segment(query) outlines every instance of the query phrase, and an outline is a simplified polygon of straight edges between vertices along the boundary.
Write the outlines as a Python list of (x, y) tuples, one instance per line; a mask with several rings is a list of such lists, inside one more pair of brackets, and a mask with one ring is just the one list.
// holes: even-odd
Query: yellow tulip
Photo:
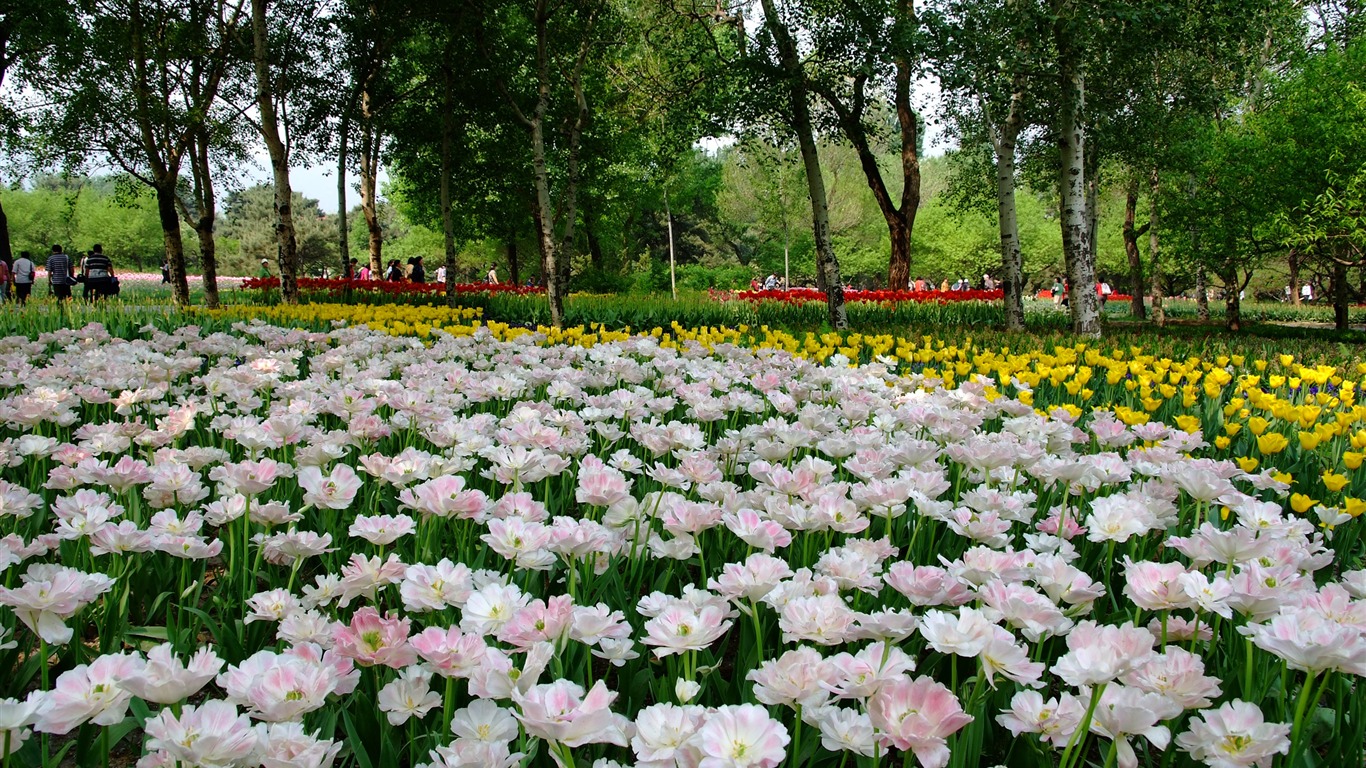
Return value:
[(1317, 433), (1311, 432), (1302, 432), (1298, 433), (1299, 442), (1302, 448), (1307, 451), (1312, 451), (1320, 444), (1321, 438)]
[(1291, 366), (1294, 360), (1294, 356), (1289, 354), (1281, 354), (1279, 357), (1279, 361), (1282, 367), (1286, 367), (1287, 368)]
[(1342, 454), (1343, 463), (1346, 469), (1350, 470), (1354, 470), (1358, 469), (1366, 458), (1366, 453), (1347, 451)]
[(1288, 485), (1293, 484), (1293, 475), (1279, 471), (1272, 471), (1272, 478), (1278, 482)]
[(1215, 438), (1214, 443), (1215, 447), (1220, 450), (1225, 450), (1229, 448), (1231, 441), (1227, 436), (1219, 436)]
[(1194, 416), (1186, 414), (1187, 415), (1178, 415), (1175, 419), (1178, 428), (1187, 433), (1194, 433), (1201, 429), (1201, 424), (1200, 419)]
[(1251, 417), (1248, 421), (1248, 428), (1253, 434), (1259, 436), (1263, 434), (1269, 426), (1269, 421), (1261, 417)]
[(1321, 476), (1322, 481), (1327, 489), (1331, 492), (1337, 492), (1341, 490), (1345, 487), (1349, 480), (1348, 476), (1334, 473), (1330, 470), (1325, 470)]
[(1235, 461), (1243, 472), (1247, 473), (1251, 473), (1255, 471), (1259, 464), (1259, 460), (1253, 457), (1239, 457), (1234, 459)]
[(1257, 442), (1258, 450), (1264, 455), (1273, 455), (1279, 453), (1288, 447), (1289, 443), (1288, 439), (1280, 433), (1274, 432), (1269, 432), (1258, 437)]
[(1366, 501), (1359, 498), (1351, 497), (1345, 497), (1343, 504), (1343, 509), (1346, 513), (1355, 518), (1360, 516), (1362, 512), (1366, 512)]
[(1320, 502), (1301, 493), (1295, 493), (1291, 495), (1291, 505), (1295, 512), (1303, 514)]
[(1225, 432), (1231, 437), (1236, 436), (1243, 426), (1237, 423), (1229, 422), (1224, 425)]

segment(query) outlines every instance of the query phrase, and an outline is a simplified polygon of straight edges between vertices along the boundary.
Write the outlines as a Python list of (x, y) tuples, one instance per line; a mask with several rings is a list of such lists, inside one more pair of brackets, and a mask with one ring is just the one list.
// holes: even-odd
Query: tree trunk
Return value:
[(350, 270), (347, 180), (347, 169), (349, 126), (349, 118), (344, 108), (338, 139), (338, 241), (343, 277)]
[(510, 279), (514, 286), (518, 286), (521, 284), (519, 267), (518, 248), (515, 235), (510, 235), (505, 243)]
[(155, 189), (159, 221), (163, 230), (164, 249), (170, 275), (174, 303), (181, 307), (188, 306), (190, 302), (179, 214), (175, 195), (176, 177), (168, 179), (159, 179)]
[(1210, 317), (1207, 274), (1204, 266), (1197, 267), (1196, 280), (1197, 318), (1203, 322), (1209, 321)]
[(1241, 330), (1240, 296), (1240, 290), (1237, 269), (1232, 267), (1223, 277), (1225, 285), (1225, 310), (1227, 327), (1230, 331), (1237, 332)]
[[(903, 186), (902, 198), (895, 226), (889, 220), (889, 233), (892, 245), (891, 261), (889, 265), (889, 288), (898, 290), (909, 288), (912, 236), (921, 196), (921, 172), (918, 154), (918, 121), (910, 103), (910, 86), (913, 76), (911, 63), (903, 57), (896, 60), (895, 100), (901, 139), (900, 157), (902, 166)], [(914, 14), (913, 3), (906, 2), (907, 13)]]
[(774, 39), (787, 83), (793, 130), (796, 135), (805, 170), (812, 209), (813, 233), (817, 257), (817, 278), (826, 296), (830, 325), (837, 330), (844, 330), (849, 326), (838, 262), (834, 252), (830, 234), (828, 205), (825, 186), (812, 126), (805, 76), (796, 46), (783, 22), (778, 18), (773, 0), (762, 0), (766, 23)]
[(0, 205), (0, 259), (4, 260), (6, 264), (12, 264), (14, 260), (13, 256), (11, 239), (8, 224), (7, 216), (4, 211), (2, 203)]
[[(1022, 255), (1018, 230), (1015, 182), (1015, 154), (1020, 122), (1016, 105), (1012, 105), (1011, 115), (1000, 129), (991, 128), (996, 161), (998, 216), (1000, 244), (1002, 256), (1002, 286), (1006, 326), (1008, 330), (1023, 331), (1025, 327), (1025, 316), (1023, 302), (1023, 274)], [(1013, 102), (1018, 102), (1018, 94)]]
[(1344, 262), (1335, 258), (1333, 262), (1333, 297), (1335, 329), (1339, 331), (1349, 331), (1348, 267)]
[(1137, 241), (1139, 234), (1135, 228), (1135, 222), (1138, 199), (1138, 179), (1134, 176), (1129, 182), (1126, 191), (1125, 215), (1122, 232), (1130, 271), (1130, 284), (1132, 293), (1131, 314), (1135, 319), (1144, 320), (1146, 315), (1144, 301), (1144, 284), (1141, 257)]
[(1293, 306), (1301, 306), (1300, 281), (1300, 267), (1301, 265), (1298, 250), (1292, 249), (1289, 254), (1288, 262), (1289, 274), (1290, 300)]
[(369, 113), (371, 95), (367, 92), (361, 96), (363, 125), (361, 138), (360, 179), (361, 207), (368, 234), (368, 251), (372, 271), (382, 269), (383, 264), (382, 245), (382, 228), (378, 216), (377, 200), (378, 164), (380, 141), (376, 133), (373, 115)]
[(194, 185), (194, 194), (197, 210), (192, 225), (196, 233), (200, 247), (202, 267), (202, 280), (205, 296), (205, 305), (212, 310), (220, 306), (220, 298), (217, 280), (216, 249), (216, 197), (213, 184), (209, 150), (210, 139), (207, 127), (201, 128), (192, 144), (191, 168)]
[(1150, 197), (1148, 230), (1149, 240), (1149, 266), (1151, 274), (1153, 317), (1158, 326), (1164, 326), (1167, 321), (1163, 304), (1164, 295), (1159, 247), (1159, 207), (1160, 175), (1155, 167), (1149, 174)]
[(270, 157), (275, 191), (276, 232), (278, 243), (277, 259), (280, 277), (282, 299), (287, 303), (296, 304), (299, 300), (297, 277), (298, 265), (298, 249), (292, 211), (292, 191), (289, 174), (289, 149), (281, 137), (278, 115), (275, 102), (276, 96), (270, 72), (271, 57), (268, 45), (268, 31), (266, 15), (267, 0), (252, 0), (253, 61), (257, 90), (257, 105), (261, 122), (260, 129)]
[(553, 213), (554, 209), (550, 197), (549, 181), (545, 155), (545, 146), (543, 130), (543, 116), (538, 116), (534, 121), (531, 129), (532, 141), (534, 186), (537, 200), (536, 219), (538, 244), (541, 255), (543, 277), (549, 303), (551, 326), (562, 329), (564, 320), (564, 299), (559, 279), (560, 271), (558, 265), (559, 254), (554, 229)]
[[(445, 289), (447, 306), (455, 307), (457, 303), (455, 288), (458, 281), (454, 222), (451, 195), (454, 155), (453, 73), (448, 66), (443, 69), (443, 102), (441, 135), (440, 202), (443, 232), (444, 256), (446, 271)], [(449, 55), (444, 59), (449, 63)]]
[(1057, 118), (1060, 151), (1061, 229), (1063, 248), (1067, 257), (1070, 282), (1069, 300), (1073, 323), (1073, 331), (1079, 334), (1099, 336), (1101, 331), (1098, 303), (1095, 289), (1096, 281), (1095, 265), (1091, 253), (1087, 206), (1087, 188), (1085, 176), (1085, 142), (1082, 115), (1085, 89), (1080, 52), (1074, 48), (1070, 30), (1065, 29), (1063, 21), (1055, 21), (1054, 29), (1062, 87)]

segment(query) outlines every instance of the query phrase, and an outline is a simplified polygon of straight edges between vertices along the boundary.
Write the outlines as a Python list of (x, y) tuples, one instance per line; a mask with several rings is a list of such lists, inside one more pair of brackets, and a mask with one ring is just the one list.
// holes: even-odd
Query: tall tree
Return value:
[(778, 82), (786, 91), (789, 111), (786, 116), (797, 142), (805, 171), (812, 212), (813, 232), (817, 256), (817, 286), (826, 296), (830, 325), (837, 329), (847, 328), (848, 323), (838, 262), (831, 238), (827, 193), (816, 141), (807, 79), (796, 42), (786, 20), (779, 14), (774, 0), (762, 0), (763, 22), (771, 41), (778, 68)]
[(48, 135), (57, 143), (81, 154), (101, 154), (155, 192), (174, 301), (182, 306), (189, 303), (179, 197), (182, 167), (198, 139), (208, 140), (222, 84), (232, 65), (236, 33), (244, 14), (243, 0), (186, 0), (174, 4), (142, 0), (98, 0), (81, 22), (79, 34), (80, 56), (55, 64), (46, 71), (38, 87), (49, 96), (53, 106), (46, 123)]
[(323, 116), (333, 103), (326, 96), (331, 75), (326, 63), (331, 61), (332, 25), (320, 0), (250, 0), (252, 70), (255, 94), (256, 128), (266, 145), (275, 189), (277, 257), (282, 299), (290, 303), (298, 302), (299, 245), (293, 208), (294, 197), (290, 176), (291, 163), (301, 142), (326, 124)]

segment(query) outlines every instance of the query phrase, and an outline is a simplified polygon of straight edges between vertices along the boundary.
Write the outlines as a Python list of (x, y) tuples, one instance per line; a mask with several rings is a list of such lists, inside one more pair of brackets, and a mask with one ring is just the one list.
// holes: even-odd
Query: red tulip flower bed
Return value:
[[(300, 278), (298, 282), (301, 291), (316, 291), (340, 294), (348, 290), (393, 295), (426, 294), (445, 294), (446, 284), (438, 282), (427, 282), (423, 283), (371, 280)], [(525, 287), (509, 283), (461, 283), (455, 285), (455, 293), (460, 294), (484, 293), (491, 294), (526, 295), (545, 293), (542, 286)], [(246, 290), (270, 290), (280, 288), (280, 279), (276, 277), (264, 278), (252, 278), (244, 280), (241, 287)]]
[[(1003, 291), (993, 290), (941, 291), (883, 290), (845, 290), (844, 297), (847, 302), (891, 302), (936, 303), (943, 304), (972, 301), (997, 301), (1002, 299)], [(799, 303), (825, 300), (825, 294), (815, 288), (798, 288), (789, 290), (713, 291), (712, 296), (717, 299), (739, 299), (749, 301), (779, 301), (789, 303)]]

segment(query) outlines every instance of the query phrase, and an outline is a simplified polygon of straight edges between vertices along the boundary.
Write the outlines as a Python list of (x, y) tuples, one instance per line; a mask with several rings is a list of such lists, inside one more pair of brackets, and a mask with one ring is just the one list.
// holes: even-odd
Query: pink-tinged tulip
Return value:
[(1130, 622), (1118, 627), (1085, 621), (1078, 624), (1067, 637), (1068, 651), (1053, 665), (1052, 672), (1070, 686), (1079, 687), (1106, 684), (1146, 663), (1153, 653), (1154, 637), (1145, 629), (1137, 629)]
[(123, 680), (121, 684), (133, 695), (147, 702), (168, 705), (182, 701), (197, 692), (220, 672), (224, 663), (211, 648), (201, 648), (193, 655), (188, 663), (183, 663), (173, 655), (173, 647), (169, 642), (157, 646), (147, 653), (147, 661), (140, 669)]
[(25, 625), (46, 642), (63, 645), (70, 642), (74, 633), (64, 622), (88, 604), (112, 588), (116, 580), (102, 574), (89, 574), (63, 566), (48, 564), (34, 564), (21, 576), (22, 586), (12, 589), (0, 587), (0, 605), (10, 606)]
[(350, 507), (362, 486), (362, 481), (350, 466), (338, 463), (328, 475), (323, 475), (319, 467), (309, 466), (299, 471), (297, 481), (300, 488), (304, 490), (303, 500), (305, 505), (323, 509), (344, 510)]
[(568, 747), (575, 747), (591, 743), (609, 743), (621, 746), (628, 746), (631, 725), (629, 720), (612, 712), (610, 706), (617, 696), (600, 680), (585, 694), (584, 689), (576, 683), (566, 680), (559, 680), (552, 683), (534, 686), (524, 693), (518, 690), (512, 691), (512, 699), (521, 711), (515, 714), (529, 735)]
[(18, 751), (31, 735), (30, 726), (34, 725), (45, 695), (42, 691), (35, 691), (22, 701), (11, 698), (0, 699), (0, 759), (7, 759)]
[(1208, 708), (1221, 692), (1218, 678), (1206, 676), (1204, 663), (1200, 656), (1173, 645), (1164, 653), (1153, 656), (1148, 662), (1124, 677), (1125, 684), (1147, 692), (1160, 694), (1184, 710)]
[(414, 510), (423, 515), (443, 518), (456, 517), (466, 519), (481, 520), (489, 506), (489, 501), (482, 491), (466, 489), (464, 478), (453, 475), (444, 475), (401, 491), (398, 499), (403, 506)]
[(605, 464), (597, 457), (589, 454), (581, 460), (578, 476), (578, 484), (575, 498), (578, 503), (600, 507), (607, 507), (621, 500), (629, 495), (633, 481), (629, 480), (618, 470)]
[(806, 718), (817, 726), (821, 734), (821, 743), (824, 748), (833, 752), (850, 752), (867, 757), (874, 756), (876, 749), (875, 733), (868, 714), (851, 709), (834, 706), (824, 706), (803, 714)]
[(280, 655), (270, 651), (260, 651), (236, 666), (231, 666), (217, 678), (217, 683), (235, 703), (247, 708), (253, 718), (269, 722), (294, 720), (325, 705), (328, 695), (344, 695), (354, 689), (360, 673), (353, 669), (351, 660), (311, 645), (299, 645)]
[(509, 710), (487, 699), (475, 699), (466, 707), (455, 711), (450, 726), (451, 731), (457, 738), (488, 743), (501, 743), (506, 744), (516, 739), (519, 733), (519, 727), (515, 718)]
[(996, 717), (997, 722), (1017, 737), (1024, 733), (1037, 733), (1040, 740), (1050, 743), (1056, 748), (1065, 748), (1082, 721), (1086, 706), (1078, 697), (1065, 693), (1057, 698), (1045, 700), (1040, 693), (1033, 691), (1020, 691), (1013, 696), (1008, 710)]
[(933, 566), (919, 566), (903, 561), (891, 565), (883, 577), (888, 585), (909, 599), (913, 605), (920, 606), (961, 605), (972, 600), (972, 593), (965, 585), (950, 577), (945, 569)]
[(437, 565), (431, 566), (418, 564), (407, 567), (400, 590), (405, 609), (411, 612), (438, 611), (446, 608), (463, 606), (473, 591), (472, 573), (466, 564), (454, 564), (448, 559), (442, 559)]
[(124, 720), (132, 693), (122, 686), (122, 681), (136, 674), (144, 663), (139, 657), (129, 654), (109, 654), (97, 658), (88, 665), (79, 665), (61, 674), (57, 679), (52, 690), (44, 697), (35, 726), (40, 733), (65, 734), (87, 722), (105, 726), (117, 725)]
[(1137, 768), (1138, 758), (1129, 741), (1129, 736), (1143, 736), (1158, 750), (1165, 750), (1170, 741), (1170, 730), (1158, 722), (1177, 717), (1182, 711), (1180, 706), (1158, 694), (1146, 693), (1138, 689), (1120, 685), (1110, 685), (1103, 691), (1089, 728), (1092, 732), (1109, 739), (1115, 743), (1118, 767), (1123, 768)]
[(1126, 582), (1123, 593), (1140, 608), (1150, 611), (1166, 611), (1193, 607), (1194, 601), (1183, 587), (1182, 578), (1187, 572), (1185, 567), (1179, 563), (1159, 563), (1147, 561), (1133, 562), (1126, 556), (1124, 560)]
[(387, 546), (402, 537), (412, 534), (416, 529), (415, 521), (407, 515), (380, 515), (376, 516), (360, 516), (355, 518), (348, 530), (348, 536), (355, 538), (360, 538), (376, 546)]
[(725, 705), (708, 714), (703, 724), (689, 741), (700, 757), (697, 768), (773, 768), (783, 762), (790, 739), (787, 729), (782, 723), (772, 718), (765, 708), (755, 705)]
[(374, 608), (367, 606), (354, 614), (349, 625), (337, 628), (334, 633), (335, 651), (341, 655), (352, 659), (361, 666), (381, 665), (397, 669), (413, 664), (416, 660), (416, 654), (409, 642), (410, 621), (392, 613), (382, 618)]
[(912, 751), (920, 764), (926, 768), (942, 768), (947, 764), (950, 754), (946, 742), (946, 738), (973, 721), (973, 717), (964, 712), (958, 700), (945, 686), (925, 677), (910, 679), (904, 677), (884, 685), (869, 702), (868, 711), (872, 724), (879, 732), (884, 745)]
[(442, 704), (442, 696), (430, 689), (433, 674), (418, 664), (403, 669), (398, 677), (383, 687), (378, 694), (379, 709), (386, 714), (388, 722), (394, 726), (400, 726), (411, 718), (423, 719), (428, 712)]
[(1176, 737), (1176, 743), (1179, 748), (1212, 768), (1270, 768), (1276, 754), (1285, 754), (1289, 752), (1291, 724), (1285, 723), (1266, 723), (1262, 711), (1256, 705), (1240, 700), (1233, 700), (1214, 710), (1201, 711), (1191, 722), (1188, 730)]
[(148, 746), (153, 749), (163, 750), (185, 765), (202, 766), (206, 768), (235, 768), (255, 764), (251, 759), (258, 746), (258, 734), (247, 717), (238, 713), (237, 707), (229, 701), (209, 700), (198, 706), (186, 706), (178, 716), (170, 710), (163, 710), (145, 723), (145, 729), (149, 739)]
[(726, 610), (710, 605), (694, 608), (681, 599), (645, 623), (646, 636), (641, 642), (652, 647), (657, 658), (706, 648), (722, 637), (732, 624), (726, 617)]
[(1327, 619), (1318, 611), (1308, 608), (1287, 608), (1266, 623), (1246, 625), (1238, 628), (1240, 632), (1251, 637), (1256, 646), (1281, 658), (1291, 668), (1313, 673), (1329, 670), (1341, 671), (1356, 675), (1366, 675), (1366, 635), (1358, 628)]
[(762, 703), (773, 706), (783, 706), (808, 708), (821, 705), (830, 698), (830, 689), (838, 685), (837, 668), (826, 664), (818, 651), (808, 646), (803, 646), (786, 652), (778, 658), (766, 660), (747, 674), (747, 679), (753, 682), (755, 698)]
[(574, 610), (572, 598), (568, 594), (551, 597), (548, 602), (538, 599), (519, 609), (497, 632), (497, 639), (519, 650), (525, 650), (537, 643), (548, 642), (558, 646), (568, 634)]
[(443, 677), (468, 677), (477, 666), (483, 663), (488, 648), (484, 638), (476, 634), (465, 634), (455, 627), (444, 629), (437, 627), (429, 627), (411, 638), (410, 643), (417, 655)]
[(631, 740), (631, 748), (642, 765), (672, 766), (676, 764), (676, 756), (701, 726), (706, 716), (705, 708), (698, 706), (680, 706), (672, 704), (656, 704), (639, 710), (635, 719), (635, 732)]
[(339, 742), (331, 740), (319, 740), (318, 733), (308, 734), (300, 722), (283, 722), (257, 725), (258, 741), (258, 754), (262, 768), (327, 768), (333, 765), (343, 745)]
[(257, 461), (245, 461), (234, 464), (222, 464), (210, 471), (209, 478), (219, 484), (230, 492), (250, 496), (258, 495), (270, 489), (279, 479), (292, 477), (294, 473), (293, 467), (268, 458)]

